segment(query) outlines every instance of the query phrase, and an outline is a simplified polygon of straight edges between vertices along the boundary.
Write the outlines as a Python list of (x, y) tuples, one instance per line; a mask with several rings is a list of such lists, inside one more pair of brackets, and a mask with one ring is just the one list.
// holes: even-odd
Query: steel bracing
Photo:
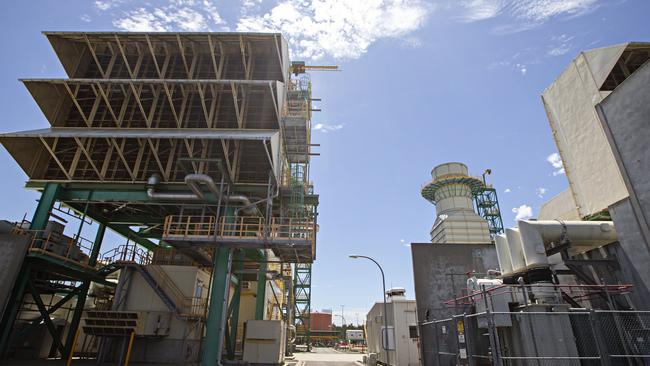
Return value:
[(488, 228), (493, 239), (495, 235), (503, 234), (504, 228), (498, 201), (496, 190), (490, 186), (485, 185), (475, 191), (474, 195), (475, 203), (477, 208), (478, 214), (488, 222)]
[[(36, 304), (62, 356), (67, 356), (80, 321), (90, 282), (102, 282), (118, 265), (99, 260), (104, 231), (108, 227), (144, 249), (154, 251), (166, 244), (187, 257), (187, 262), (209, 267), (212, 274), (209, 303), (205, 317), (184, 305), (185, 299), (174, 299), (173, 288), (157, 289), (176, 314), (206, 324), (201, 365), (218, 364), (225, 338), (227, 354), (232, 359), (236, 348), (239, 290), (241, 262), (258, 270), (258, 288), (265, 289), (266, 263), (272, 257), (283, 263), (295, 263), (294, 301), (309, 310), (311, 262), (315, 259), (318, 198), (308, 177), (311, 153), (311, 84), (307, 75), (292, 76), (287, 44), (280, 34), (240, 33), (166, 33), (46, 32), (69, 78), (22, 80), (50, 125), (46, 128), (0, 135), (0, 141), (28, 176), (27, 187), (43, 192), (29, 228), (20, 232), (32, 241), (0, 327), (0, 351), (4, 356), (9, 348), (14, 323), (26, 293), (38, 298), (63, 281), (68, 284), (61, 304)], [(99, 227), (95, 241), (85, 241), (78, 235), (70, 240), (43, 235), (56, 207), (71, 211), (84, 222), (96, 222)], [(66, 340), (48, 322), (49, 314), (74, 297), (77, 301)], [(48, 250), (50, 242), (64, 240), (70, 248), (61, 255)], [(296, 314), (296, 321), (309, 324), (304, 311)], [(142, 264), (122, 264), (140, 271)], [(163, 281), (147, 272), (152, 283)], [(257, 312), (263, 314), (263, 301), (258, 306)], [(232, 286), (235, 296), (228, 296)]]

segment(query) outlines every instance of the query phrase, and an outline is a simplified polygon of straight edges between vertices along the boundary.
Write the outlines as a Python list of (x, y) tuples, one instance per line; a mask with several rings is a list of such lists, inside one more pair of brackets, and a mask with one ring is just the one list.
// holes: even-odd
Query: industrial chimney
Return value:
[(477, 214), (474, 209), (473, 200), (475, 193), (483, 187), (484, 183), (481, 179), (469, 176), (468, 169), (465, 164), (457, 162), (451, 162), (436, 166), (432, 171), (432, 180), (423, 187), (421, 191), (422, 196), (436, 206), (437, 217), (431, 230), (431, 242), (436, 243), (451, 243), (478, 244), (490, 243), (491, 239), (488, 226), (488, 222)]

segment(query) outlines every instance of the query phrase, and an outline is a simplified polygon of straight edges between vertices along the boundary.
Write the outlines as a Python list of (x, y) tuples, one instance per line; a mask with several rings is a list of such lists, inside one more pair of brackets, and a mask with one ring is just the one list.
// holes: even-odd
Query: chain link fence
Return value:
[(458, 315), (451, 318), (420, 323), (422, 333), (431, 335), (434, 339), (422, 339), (423, 342), (433, 342), (435, 351), (432, 355), (436, 366), (455, 366), (459, 365), (476, 366), (490, 365), (505, 366), (556, 366), (594, 366), (598, 365), (625, 366), (650, 365), (650, 312), (636, 311), (567, 311), (549, 312), (542, 308), (519, 312), (487, 312), (465, 315)]

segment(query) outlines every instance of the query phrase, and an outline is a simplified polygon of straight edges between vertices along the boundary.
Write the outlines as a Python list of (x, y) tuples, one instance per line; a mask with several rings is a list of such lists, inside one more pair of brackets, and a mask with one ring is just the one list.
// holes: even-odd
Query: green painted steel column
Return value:
[(203, 350), (201, 366), (208, 366), (221, 365), (221, 354), (225, 331), (227, 309), (228, 293), (230, 285), (230, 271), (232, 250), (228, 248), (220, 247), (215, 252), (213, 274), (208, 313), (208, 317), (206, 323), (206, 334), (203, 345)]
[[(242, 282), (240, 276), (238, 282), (237, 282), (230, 306), (230, 329), (229, 340), (230, 346), (228, 349), (228, 360), (234, 360), (236, 349), (238, 320), (241, 294), (241, 288)], [(236, 252), (234, 257), (233, 272), (234, 274), (243, 269), (243, 264), (244, 254), (241, 250)]]
[[(76, 333), (79, 326), (85, 305), (89, 288), (91, 281), (86, 279), (82, 284), (79, 293), (77, 297), (77, 301), (66, 339), (65, 346), (65, 351), (63, 356), (64, 360), (68, 358), (70, 353), (73, 352), (72, 345)], [(100, 223), (96, 235), (90, 255), (88, 265), (92, 267), (96, 265), (106, 228), (106, 225)]]
[(261, 263), (257, 278), (257, 286), (256, 303), (255, 320), (264, 320), (265, 294), (266, 296), (266, 274), (267, 270), (266, 255)]
[(53, 207), (60, 189), (60, 184), (56, 183), (46, 183), (42, 193), (30, 226), (30, 230), (43, 230), (46, 226), (50, 216), (50, 212)]

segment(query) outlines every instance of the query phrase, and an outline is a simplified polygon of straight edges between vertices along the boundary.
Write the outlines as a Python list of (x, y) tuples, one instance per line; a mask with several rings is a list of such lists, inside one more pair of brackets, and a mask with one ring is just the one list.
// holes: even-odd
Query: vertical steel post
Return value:
[(266, 284), (267, 258), (265, 253), (264, 257), (260, 263), (260, 268), (257, 277), (257, 286), (256, 301), (255, 320), (263, 320), (264, 318), (265, 299), (266, 293)]
[(609, 366), (612, 364), (609, 352), (606, 341), (602, 332), (601, 324), (596, 316), (596, 312), (592, 309), (588, 314), (590, 327), (591, 327), (595, 340), (596, 347), (599, 354), (600, 360), (600, 364), (603, 366)]
[[(84, 280), (81, 286), (81, 288), (77, 296), (77, 300), (65, 344), (65, 352), (64, 357), (70, 357), (74, 352), (74, 348), (73, 339), (78, 329), (85, 305), (85, 303), (91, 281), (89, 280)], [(90, 255), (88, 265), (92, 267), (96, 265), (99, 253), (105, 232), (106, 228), (104, 224), (100, 223), (96, 235)]]
[[(242, 281), (241, 280), (242, 276), (239, 276), (235, 290), (231, 301), (230, 330), (229, 334), (230, 346), (228, 350), (228, 359), (233, 360), (236, 352), (237, 332), (240, 301)], [(244, 254), (242, 250), (240, 250), (235, 253), (234, 257), (233, 274), (243, 269), (243, 264)]]
[(231, 259), (232, 250), (228, 248), (218, 247), (215, 252), (213, 271), (213, 279), (209, 304), (208, 317), (206, 323), (206, 335), (204, 339), (203, 352), (201, 366), (208, 366), (221, 365), (221, 355), (223, 344), (227, 309), (228, 293), (230, 285), (230, 269), (232, 261)]

